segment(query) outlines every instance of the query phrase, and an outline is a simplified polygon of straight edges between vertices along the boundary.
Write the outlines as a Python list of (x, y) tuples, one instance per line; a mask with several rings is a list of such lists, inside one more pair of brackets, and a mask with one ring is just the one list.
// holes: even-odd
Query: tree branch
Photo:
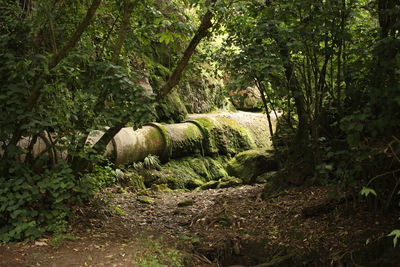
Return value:
[[(209, 9), (204, 15), (201, 20), (201, 23), (195, 35), (184, 52), (182, 59), (179, 61), (172, 74), (169, 78), (164, 86), (160, 90), (157, 95), (157, 99), (160, 99), (170, 92), (179, 82), (182, 76), (183, 71), (187, 65), (196, 48), (202, 39), (209, 34), (209, 30), (213, 25), (211, 21), (213, 17), (213, 12)], [(216, 3), (217, 0), (211, 0), (209, 6), (211, 6)]]

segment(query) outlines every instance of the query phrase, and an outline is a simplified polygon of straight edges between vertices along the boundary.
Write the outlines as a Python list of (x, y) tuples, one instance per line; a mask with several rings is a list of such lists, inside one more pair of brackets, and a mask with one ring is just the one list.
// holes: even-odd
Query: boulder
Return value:
[(242, 110), (260, 110), (261, 105), (262, 107), (262, 102), (261, 95), (259, 91), (256, 86), (251, 86), (244, 89), (237, 91), (232, 91), (228, 93), (231, 97), (233, 103), (236, 108)]
[(238, 154), (232, 159), (228, 162), (227, 171), (230, 176), (234, 176), (239, 178), (246, 184), (250, 184), (255, 182), (257, 177), (262, 174), (267, 172), (274, 171), (278, 170), (278, 163), (274, 157), (272, 153), (264, 150), (248, 150)]

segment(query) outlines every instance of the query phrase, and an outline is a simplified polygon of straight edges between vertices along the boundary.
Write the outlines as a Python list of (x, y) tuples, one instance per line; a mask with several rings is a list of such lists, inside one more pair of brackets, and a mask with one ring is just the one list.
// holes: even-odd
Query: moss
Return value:
[(178, 177), (173, 175), (167, 175), (159, 178), (153, 183), (158, 184), (163, 184), (168, 186), (169, 188), (174, 189), (181, 189), (186, 188), (185, 185), (185, 181), (184, 181)]
[(225, 188), (237, 186), (241, 185), (244, 182), (240, 179), (235, 177), (225, 177), (221, 179), (220, 178), (217, 188)]
[(224, 178), (217, 180), (213, 180), (203, 184), (203, 185), (198, 188), (201, 190), (213, 189), (226, 188), (240, 185), (243, 183), (241, 179), (234, 177), (224, 177)]
[(186, 123), (181, 125), (182, 128), (175, 130), (171, 126), (170, 131), (173, 140), (172, 144), (172, 148), (174, 157), (178, 157), (196, 154), (205, 154), (201, 151), (203, 139), (203, 135), (200, 129), (194, 124)]
[(219, 186), (219, 181), (210, 181), (206, 183), (199, 188), (200, 190), (213, 189), (217, 188), (218, 184)]
[(167, 184), (152, 184), (151, 186), (151, 190), (157, 192), (162, 192), (166, 193), (173, 192), (173, 190), (169, 188)]
[(179, 95), (174, 89), (173, 91), (165, 96), (160, 102), (156, 109), (158, 120), (159, 121), (167, 122), (170, 123), (179, 122), (184, 121), (187, 116), (188, 113), (186, 108)]
[(152, 204), (156, 201), (152, 198), (147, 196), (140, 196), (137, 198), (137, 202), (138, 201), (145, 204)]
[(218, 131), (218, 129), (212, 119), (204, 117), (199, 117), (201, 118), (196, 118), (193, 122), (198, 125), (202, 132), (204, 140), (203, 141), (203, 146), (206, 154), (211, 155), (217, 154), (219, 150), (218, 147), (217, 143), (218, 143), (216, 137), (224, 133)]
[(228, 118), (222, 117), (218, 117), (218, 121), (223, 125), (223, 128), (226, 132), (224, 136), (225, 137), (224, 144), (225, 148), (228, 153), (235, 154), (242, 151), (257, 148), (257, 146), (249, 131), (234, 120)]
[(242, 151), (256, 148), (257, 146), (249, 131), (234, 120), (229, 118), (221, 117), (216, 117), (213, 119), (205, 117), (199, 117), (201, 118), (196, 118), (195, 122), (199, 125), (202, 130), (204, 138), (204, 149), (206, 153), (210, 155), (217, 154), (228, 155), (232, 154), (236, 154)]
[(117, 171), (117, 177), (118, 183), (122, 185), (120, 186), (126, 187), (133, 191), (137, 191), (141, 190), (145, 188), (144, 179), (140, 174), (135, 171), (127, 172), (125, 173), (121, 171)]
[(272, 172), (267, 172), (262, 174), (257, 177), (256, 176), (255, 182), (258, 183), (265, 183), (269, 181), (274, 177), (276, 176), (277, 172), (275, 171), (270, 171)]
[(165, 184), (172, 189), (182, 189), (186, 188), (190, 189), (194, 189), (203, 185), (207, 182), (213, 180), (217, 180), (229, 176), (225, 169), (228, 161), (228, 157), (221, 156), (216, 158), (206, 157), (184, 157), (177, 160), (172, 160), (165, 164), (160, 166), (160, 170), (140, 170), (140, 174), (144, 177), (145, 185), (149, 187), (155, 184), (158, 185)]
[(187, 184), (186, 185), (187, 188), (192, 190), (202, 186), (206, 183), (201, 180), (195, 178), (193, 179), (188, 180)]
[(235, 156), (228, 164), (227, 168), (228, 174), (242, 179), (245, 184), (254, 183), (257, 176), (269, 171), (274, 171), (278, 169), (278, 164), (274, 158), (272, 154), (263, 150), (250, 150), (248, 151), (242, 152)]
[(207, 166), (211, 177), (213, 178), (211, 179), (218, 179), (229, 176), (226, 170), (226, 167), (229, 161), (227, 157), (219, 157), (217, 158), (208, 158), (208, 166)]

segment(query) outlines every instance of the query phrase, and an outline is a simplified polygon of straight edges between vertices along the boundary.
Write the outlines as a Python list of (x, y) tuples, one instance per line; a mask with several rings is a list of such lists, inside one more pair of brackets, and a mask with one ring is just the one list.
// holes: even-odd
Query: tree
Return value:
[[(0, 143), (3, 151), (1, 159), (0, 222), (0, 240), (20, 239), (37, 237), (44, 231), (54, 231), (55, 224), (63, 225), (69, 214), (69, 206), (86, 198), (96, 190), (94, 181), (87, 181), (85, 174), (90, 169), (91, 163), (101, 162), (106, 146), (119, 130), (128, 123), (137, 127), (151, 120), (155, 97), (144, 90), (138, 82), (148, 70), (156, 76), (161, 64), (148, 58), (148, 44), (159, 47), (164, 45), (165, 35), (159, 35), (165, 26), (174, 28), (174, 23), (181, 26), (171, 37), (178, 36), (184, 45), (192, 32), (182, 25), (181, 21), (168, 15), (157, 2), (149, 0), (143, 1), (126, 1), (113, 3), (94, 0), (89, 4), (78, 2), (68, 5), (62, 1), (34, 1), (15, 3), (5, 0), (1, 3), (0, 16), (7, 23), (0, 25), (1, 35), (1, 84), (0, 98), (4, 100), (1, 107), (0, 132)], [(164, 91), (164, 95), (175, 86), (200, 40), (206, 36), (211, 25), (212, 9), (204, 11), (201, 27), (195, 35), (177, 69), (168, 84), (169, 89)], [(86, 145), (86, 141), (93, 130), (104, 130), (105, 125), (109, 127), (93, 147)], [(40, 152), (34, 152), (37, 141), (46, 142), (46, 149)], [(32, 188), (31, 192), (21, 194), (26, 188)], [(176, 57), (179, 50), (177, 45), (174, 51)]]

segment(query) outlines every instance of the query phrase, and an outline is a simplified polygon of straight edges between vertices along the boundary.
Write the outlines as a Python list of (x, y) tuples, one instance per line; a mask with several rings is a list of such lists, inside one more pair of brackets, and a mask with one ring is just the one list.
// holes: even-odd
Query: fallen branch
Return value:
[(303, 216), (307, 218), (329, 213), (335, 209), (339, 206), (349, 201), (353, 200), (353, 196), (349, 196), (345, 197), (340, 198), (342, 199), (336, 200), (330, 200), (320, 204), (316, 205), (310, 206), (303, 208), (301, 212)]

